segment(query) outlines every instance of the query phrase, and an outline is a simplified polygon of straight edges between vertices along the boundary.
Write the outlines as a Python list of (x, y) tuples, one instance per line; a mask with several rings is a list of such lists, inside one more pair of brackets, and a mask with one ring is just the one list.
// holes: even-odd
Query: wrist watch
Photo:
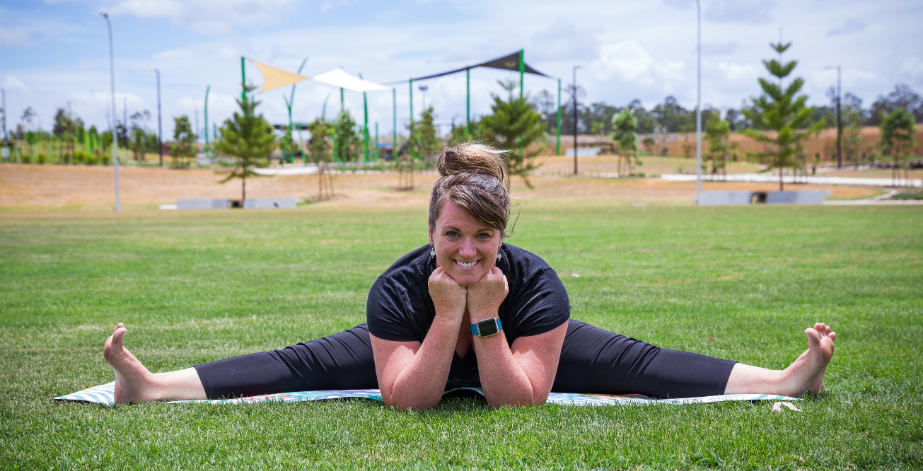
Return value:
[(503, 328), (499, 318), (488, 318), (477, 322), (469, 324), (470, 330), (472, 335), (484, 338), (496, 335)]

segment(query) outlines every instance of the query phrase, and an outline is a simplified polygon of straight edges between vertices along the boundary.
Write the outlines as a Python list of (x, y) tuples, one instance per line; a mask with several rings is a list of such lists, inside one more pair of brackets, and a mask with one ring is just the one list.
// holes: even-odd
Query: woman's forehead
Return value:
[(445, 201), (441, 209), (440, 214), (436, 222), (437, 226), (449, 226), (461, 229), (484, 230), (494, 230), (490, 226), (477, 219), (466, 209), (449, 200)]

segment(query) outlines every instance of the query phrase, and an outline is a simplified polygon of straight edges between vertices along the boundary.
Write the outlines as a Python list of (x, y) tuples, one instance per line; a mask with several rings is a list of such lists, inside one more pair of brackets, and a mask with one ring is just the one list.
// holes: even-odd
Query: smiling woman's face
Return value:
[(478, 281), (495, 266), (497, 253), (502, 242), (501, 233), (474, 218), (469, 212), (450, 201), (445, 201), (436, 222), (435, 227), (431, 227), (429, 235), (430, 243), (435, 249), (437, 266), (442, 267), (449, 276), (462, 286), (470, 286)]

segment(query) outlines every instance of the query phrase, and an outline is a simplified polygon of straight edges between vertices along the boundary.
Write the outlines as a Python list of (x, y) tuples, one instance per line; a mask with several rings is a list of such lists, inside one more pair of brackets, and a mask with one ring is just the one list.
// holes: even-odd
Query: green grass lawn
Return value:
[(275, 348), (337, 332), (363, 322), (366, 293), (376, 276), (400, 255), (426, 242), (423, 209), (382, 211), (333, 210), (318, 204), (289, 211), (78, 213), (0, 216), (0, 469), (147, 468), (570, 468), (923, 468), (923, 207), (641, 207), (572, 205), (524, 208), (511, 243), (540, 254), (557, 270), (570, 293), (574, 318), (669, 348), (684, 349), (772, 368), (786, 367), (807, 345), (802, 331), (817, 320), (832, 324), (838, 333), (836, 353), (827, 373), (827, 394), (797, 403), (803, 412), (770, 413), (771, 403), (596, 408), (557, 406), (493, 410), (473, 399), (449, 400), (430, 412), (397, 412), (375, 402), (351, 401), (233, 406), (145, 404), (115, 407), (55, 402), (50, 398), (112, 379), (100, 352), (116, 321), (128, 324), (127, 346), (153, 371), (176, 369), (233, 355)]

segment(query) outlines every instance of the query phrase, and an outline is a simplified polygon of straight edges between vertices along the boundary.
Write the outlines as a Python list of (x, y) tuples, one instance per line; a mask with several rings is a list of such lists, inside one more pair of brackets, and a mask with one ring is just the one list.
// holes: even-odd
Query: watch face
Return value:
[(492, 318), (493, 319), (485, 319), (477, 323), (478, 328), (479, 332), (479, 336), (484, 337), (496, 334), (500, 331), (497, 327), (496, 320)]

